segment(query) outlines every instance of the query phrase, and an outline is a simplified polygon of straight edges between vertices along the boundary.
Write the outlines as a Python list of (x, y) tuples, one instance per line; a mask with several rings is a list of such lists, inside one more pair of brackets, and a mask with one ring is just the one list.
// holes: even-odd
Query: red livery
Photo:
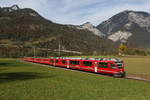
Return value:
[(77, 58), (63, 57), (59, 57), (43, 58), (33, 58), (27, 57), (22, 60), (35, 63), (46, 64), (54, 66), (67, 68), (80, 70), (92, 72), (104, 74), (114, 75), (112, 76), (116, 77), (123, 77), (125, 76), (124, 65), (123, 61), (119, 59), (113, 58)]

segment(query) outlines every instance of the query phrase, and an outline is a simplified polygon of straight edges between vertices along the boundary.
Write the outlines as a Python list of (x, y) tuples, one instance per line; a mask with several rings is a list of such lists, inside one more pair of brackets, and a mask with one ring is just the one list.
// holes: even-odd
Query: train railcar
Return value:
[(77, 58), (63, 57), (59, 57), (43, 58), (33, 58), (27, 57), (29, 58), (24, 58), (24, 61), (27, 61), (37, 63), (46, 64), (54, 66), (67, 68), (80, 70), (92, 72), (97, 73), (113, 75), (115, 77), (124, 77), (125, 75), (124, 64), (122, 60), (115, 58)]

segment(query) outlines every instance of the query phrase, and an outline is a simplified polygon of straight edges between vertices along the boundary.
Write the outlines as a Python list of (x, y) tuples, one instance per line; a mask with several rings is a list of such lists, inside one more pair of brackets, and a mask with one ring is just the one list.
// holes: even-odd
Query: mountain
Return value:
[[(70, 27), (74, 25), (64, 25), (58, 24), (46, 19), (41, 16), (35, 11), (33, 9), (25, 8), (22, 9), (15, 5), (11, 7), (8, 7), (0, 8), (0, 56), (3, 57), (10, 57), (29, 56), (33, 56), (33, 48), (36, 48), (36, 55), (40, 56), (45, 55), (45, 52), (50, 54), (48, 55), (56, 55), (58, 56), (56, 51), (57, 51), (59, 47), (59, 43), (61, 45), (61, 49), (65, 50), (76, 51), (82, 52), (83, 54), (97, 52), (101, 52), (105, 51), (106, 52), (110, 50), (105, 46), (111, 45), (108, 47), (112, 46), (111, 42), (106, 39), (101, 37), (102, 32), (101, 34), (98, 30), (97, 33), (92, 33), (94, 32), (92, 31), (97, 29), (90, 30), (94, 27), (90, 25), (90, 29), (86, 28), (78, 29), (79, 28)], [(84, 25), (80, 27), (83, 27), (87, 25)], [(47, 51), (47, 50), (51, 50), (52, 51)], [(41, 51), (44, 50), (46, 51)]]
[(114, 43), (117, 42), (123, 42), (127, 44), (128, 44), (129, 47), (136, 48), (150, 48), (150, 14), (146, 12), (137, 11), (125, 10), (127, 11), (120, 12), (120, 13), (115, 15), (106, 21), (103, 22), (97, 26), (98, 29), (106, 35), (108, 39), (112, 40)]
[(103, 37), (106, 35), (101, 32), (99, 31), (101, 30), (99, 30), (93, 25), (89, 22), (87, 22), (82, 25), (77, 26), (78, 29), (86, 29), (90, 31), (94, 34), (98, 36)]
[(69, 27), (81, 30), (87, 30), (91, 32), (93, 34), (102, 38), (103, 37), (105, 37), (105, 33), (104, 35), (102, 32), (89, 22), (87, 22), (81, 25), (68, 25), (68, 27)]

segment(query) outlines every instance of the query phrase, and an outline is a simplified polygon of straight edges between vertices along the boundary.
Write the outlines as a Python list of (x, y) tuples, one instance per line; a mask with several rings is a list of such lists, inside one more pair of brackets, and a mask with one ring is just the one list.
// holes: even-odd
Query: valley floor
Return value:
[[(79, 71), (64, 70), (64, 69), (52, 67), (45, 67), (40, 65), (25, 63), (18, 60), (12, 59), (0, 59), (0, 100), (150, 100), (150, 83), (146, 82), (139, 81), (133, 80), (127, 80), (119, 78), (105, 77), (101, 75), (94, 74), (88, 73), (83, 73)], [(120, 59), (122, 59), (125, 61), (127, 73), (131, 75), (140, 75), (144, 77), (150, 77), (150, 58), (124, 58), (124, 57)]]

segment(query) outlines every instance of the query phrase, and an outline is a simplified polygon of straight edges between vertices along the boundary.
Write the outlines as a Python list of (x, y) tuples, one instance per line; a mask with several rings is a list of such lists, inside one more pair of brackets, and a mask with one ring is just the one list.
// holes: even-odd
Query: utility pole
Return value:
[(34, 55), (34, 59), (36, 56), (35, 47), (33, 47), (34, 51), (33, 49)]
[(60, 42), (59, 40), (59, 48), (58, 52), (59, 54), (59, 58), (61, 55), (61, 49), (60, 51), (61, 47)]

